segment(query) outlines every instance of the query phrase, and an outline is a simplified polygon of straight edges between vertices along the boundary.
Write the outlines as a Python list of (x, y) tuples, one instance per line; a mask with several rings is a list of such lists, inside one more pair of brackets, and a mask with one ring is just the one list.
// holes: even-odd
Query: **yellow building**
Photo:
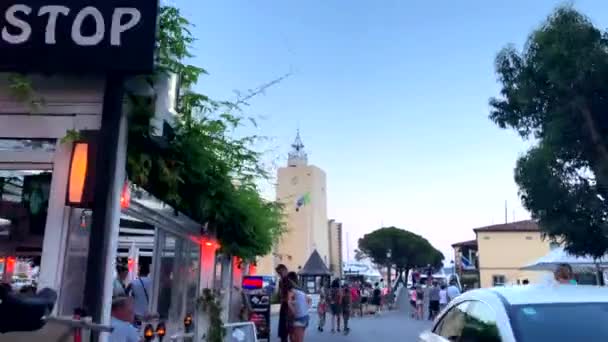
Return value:
[(488, 287), (506, 285), (514, 285), (522, 282), (527, 279), (532, 283), (539, 282), (546, 276), (546, 272), (530, 271), (520, 271), (521, 267), (547, 254), (554, 245), (548, 240), (543, 240), (538, 225), (530, 220), (477, 228), (474, 229), (477, 239), (479, 270), (481, 287)]
[(330, 253), (327, 211), (326, 176), (324, 170), (312, 165), (308, 165), (307, 156), (304, 150), (304, 146), (298, 133), (289, 154), (287, 167), (279, 168), (277, 180), (277, 200), (284, 204), (285, 216), (288, 231), (281, 238), (274, 250), (273, 254), (260, 259), (258, 263), (258, 274), (274, 274), (274, 267), (280, 263), (285, 264), (290, 270), (297, 271), (302, 268), (312, 253), (316, 249), (327, 267), (329, 264)]
[(333, 219), (328, 221), (330, 255), (329, 262), (329, 269), (334, 277), (341, 277), (342, 273), (343, 258), (342, 255), (342, 223), (337, 222)]

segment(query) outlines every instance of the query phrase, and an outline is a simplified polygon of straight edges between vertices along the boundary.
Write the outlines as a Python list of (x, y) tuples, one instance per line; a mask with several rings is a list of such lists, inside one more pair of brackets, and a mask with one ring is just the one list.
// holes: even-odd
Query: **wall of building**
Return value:
[[(324, 261), (329, 263), (329, 236), (327, 230), (326, 183), (325, 174), (320, 168), (313, 166), (299, 166), (295, 167), (286, 167), (278, 169), (277, 200), (284, 204), (285, 216), (288, 230), (281, 238), (276, 248), (276, 258), (264, 257), (260, 262), (267, 265), (274, 259), (274, 263), (280, 262), (286, 265), (290, 269), (296, 270), (303, 266), (314, 249), (318, 251)], [(310, 192), (310, 203), (303, 205), (297, 210), (296, 203), (298, 198)], [(269, 267), (265, 266), (263, 272)]]
[(330, 220), (328, 223), (329, 236), (330, 250), (330, 257), (329, 268), (335, 276), (339, 277), (342, 273), (343, 258), (342, 257), (342, 223), (337, 222), (334, 220)]
[(529, 263), (547, 254), (550, 250), (550, 246), (549, 241), (542, 239), (540, 232), (477, 232), (477, 238), (479, 253), (479, 263), (481, 287), (491, 287), (493, 284), (493, 275), (500, 275), (505, 276), (505, 280), (507, 284), (517, 284), (517, 280), (529, 279), (530, 282), (540, 282), (547, 273), (541, 272), (520, 271), (520, 268)]

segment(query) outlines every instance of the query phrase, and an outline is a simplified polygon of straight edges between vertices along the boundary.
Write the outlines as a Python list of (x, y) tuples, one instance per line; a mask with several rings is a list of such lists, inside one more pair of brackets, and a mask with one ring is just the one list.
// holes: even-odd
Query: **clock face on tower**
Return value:
[(298, 178), (299, 177), (296, 176), (292, 177), (291, 182), (292, 185), (296, 185), (298, 182)]

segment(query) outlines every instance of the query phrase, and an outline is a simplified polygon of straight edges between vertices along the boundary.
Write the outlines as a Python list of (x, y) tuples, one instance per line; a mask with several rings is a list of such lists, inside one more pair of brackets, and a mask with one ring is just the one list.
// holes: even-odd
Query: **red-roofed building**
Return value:
[(485, 287), (520, 284), (526, 278), (532, 283), (540, 281), (545, 274), (541, 272), (519, 270), (523, 266), (547, 254), (554, 245), (547, 239), (543, 239), (538, 225), (533, 220), (526, 220), (509, 223), (481, 227), (473, 229), (477, 237), (476, 241), (478, 250), (478, 267), (481, 287)]

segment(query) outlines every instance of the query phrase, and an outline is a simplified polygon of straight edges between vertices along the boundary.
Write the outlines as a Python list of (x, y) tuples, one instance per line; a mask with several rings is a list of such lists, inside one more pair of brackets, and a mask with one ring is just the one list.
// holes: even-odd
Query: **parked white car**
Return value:
[(453, 300), (438, 316), (434, 322), (432, 329), (421, 334), (419, 341), (424, 342), (537, 342), (608, 341), (608, 287), (565, 285), (528, 285), (526, 286), (500, 287), (474, 290), (465, 293)]

